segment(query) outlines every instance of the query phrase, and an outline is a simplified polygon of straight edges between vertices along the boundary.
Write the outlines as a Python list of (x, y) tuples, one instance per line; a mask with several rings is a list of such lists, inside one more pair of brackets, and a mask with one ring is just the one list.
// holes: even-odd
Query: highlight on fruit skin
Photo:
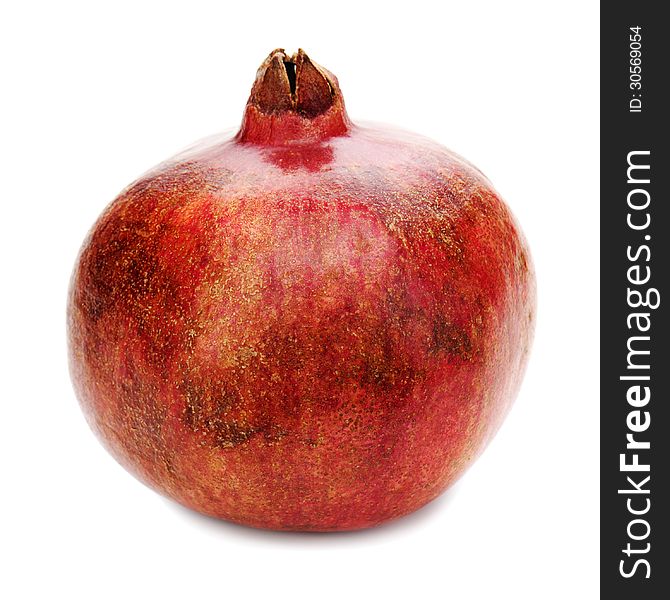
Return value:
[(237, 135), (213, 137), (158, 165), (125, 189), (101, 215), (83, 244), (73, 272), (68, 301), (68, 337), (71, 374), (75, 390), (89, 424), (112, 455), (142, 482), (173, 500), (202, 513), (254, 527), (285, 530), (334, 531), (372, 527), (417, 510), (449, 487), (484, 449), (506, 416), (521, 382), (533, 334), (535, 307), (535, 281), (530, 255), (519, 226), (486, 177), (471, 164), (433, 141), (399, 130), (351, 123), (336, 78), (300, 51), (291, 57), (279, 48), (260, 67)]

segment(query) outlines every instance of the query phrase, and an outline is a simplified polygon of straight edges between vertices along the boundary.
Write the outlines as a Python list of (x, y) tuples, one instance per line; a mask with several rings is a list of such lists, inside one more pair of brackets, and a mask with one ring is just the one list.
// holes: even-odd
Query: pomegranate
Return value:
[(215, 137), (198, 144), (143, 175), (108, 206), (84, 242), (73, 273), (68, 304), (68, 336), (72, 379), (87, 420), (113, 456), (147, 485), (186, 506), (206, 514), (255, 527), (288, 530), (334, 531), (371, 527), (414, 511), (437, 496), (461, 475), (492, 438), (511, 405), (522, 378), (534, 327), (535, 285), (529, 253), (520, 229), (486, 177), (468, 162), (432, 141), (396, 130), (354, 125), (348, 118), (336, 78), (300, 51), (292, 57), (276, 49), (259, 68), (239, 131), (233, 138)]

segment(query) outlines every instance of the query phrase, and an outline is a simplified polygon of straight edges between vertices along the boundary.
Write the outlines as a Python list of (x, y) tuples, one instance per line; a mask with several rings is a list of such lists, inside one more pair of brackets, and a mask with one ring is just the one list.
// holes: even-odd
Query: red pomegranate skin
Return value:
[(520, 386), (533, 332), (536, 287), (530, 258), (521, 230), (487, 178), (469, 163), (432, 141), (396, 130), (354, 125), (347, 119), (336, 79), (301, 52), (291, 58), (278, 49), (261, 65), (239, 134), (208, 139), (143, 175), (106, 208), (83, 245), (72, 278), (68, 308), (69, 348), (72, 380), (88, 421), (113, 456), (148, 486), (199, 512), (254, 527), (288, 530), (336, 531), (371, 527), (412, 512), (439, 495), (464, 472), (498, 430)]

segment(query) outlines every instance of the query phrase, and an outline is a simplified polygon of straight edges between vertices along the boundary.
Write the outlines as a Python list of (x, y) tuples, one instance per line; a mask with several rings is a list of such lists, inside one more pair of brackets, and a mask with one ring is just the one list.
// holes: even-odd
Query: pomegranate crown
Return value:
[(331, 73), (311, 60), (302, 49), (290, 56), (282, 49), (276, 49), (267, 57), (258, 70), (245, 111), (242, 125), (237, 137), (240, 142), (275, 145), (318, 142), (334, 136), (345, 135), (351, 127), (336, 77)]

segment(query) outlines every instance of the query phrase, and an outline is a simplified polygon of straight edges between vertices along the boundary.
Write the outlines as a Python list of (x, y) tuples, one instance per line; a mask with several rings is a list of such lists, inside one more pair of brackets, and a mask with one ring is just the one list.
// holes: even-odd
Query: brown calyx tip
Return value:
[(251, 93), (250, 100), (263, 114), (274, 114), (291, 111), (306, 117), (312, 118), (324, 113), (333, 106), (339, 94), (336, 82), (331, 74), (313, 62), (301, 48), (291, 56), (287, 55), (283, 49), (275, 49), (259, 68)]

